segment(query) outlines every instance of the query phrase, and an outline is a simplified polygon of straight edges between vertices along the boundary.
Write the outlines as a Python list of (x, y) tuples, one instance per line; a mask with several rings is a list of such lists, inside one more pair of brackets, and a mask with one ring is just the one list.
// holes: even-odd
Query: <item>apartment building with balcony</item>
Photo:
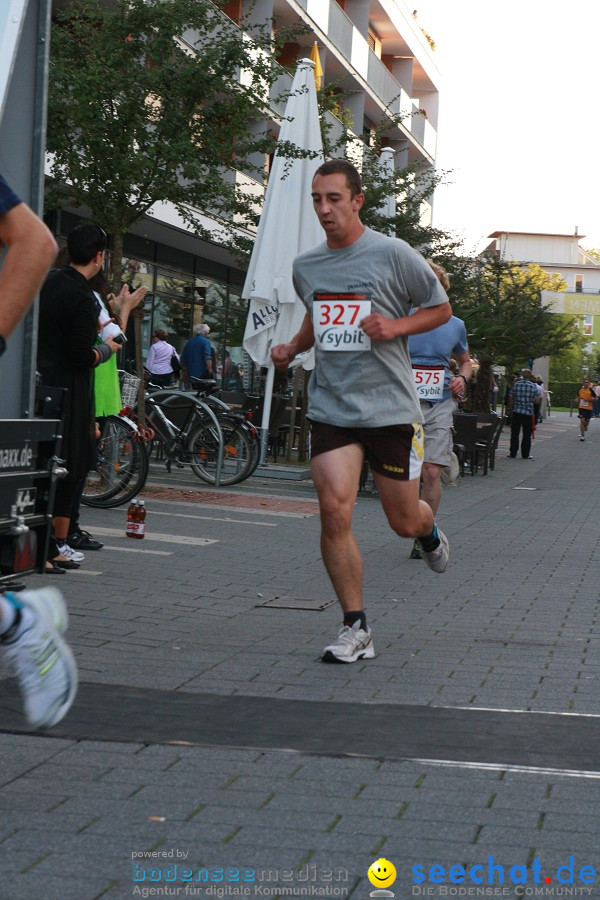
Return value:
[[(416, 161), (426, 167), (435, 166), (440, 78), (430, 44), (404, 0), (231, 0), (224, 5), (225, 27), (242, 27), (251, 38), (253, 28), (268, 23), (274, 33), (288, 26), (302, 25), (302, 33), (284, 46), (278, 60), (283, 68), (273, 95), (291, 86), (291, 78), (283, 67), (294, 67), (298, 60), (309, 55), (316, 40), (326, 83), (335, 83), (341, 109), (348, 112), (353, 133), (367, 137), (387, 112), (402, 114), (402, 121), (387, 134), (386, 142), (395, 152), (395, 164), (398, 169)], [(244, 369), (244, 388), (252, 388), (253, 367), (242, 346), (247, 306), (241, 296), (245, 273), (222, 246), (196, 237), (169, 203), (157, 204), (146, 219), (133, 227), (125, 240), (123, 265), (136, 284), (144, 281), (149, 288), (143, 338), (145, 355), (153, 328), (166, 326), (176, 347), (180, 350), (199, 320), (211, 325), (211, 338), (220, 361), (229, 358)], [(60, 239), (87, 213), (83, 208), (57, 211), (51, 223)], [(243, 182), (258, 196), (265, 187), (244, 172), (231, 172), (229, 177)], [(334, 114), (328, 114), (333, 135), (343, 135), (344, 125)], [(273, 118), (268, 127), (275, 132), (282, 107), (273, 102)], [(269, 160), (254, 160), (268, 172)], [(423, 219), (430, 220), (431, 208), (423, 209)]]
[[(586, 236), (577, 234), (556, 234), (496, 231), (487, 236), (492, 240), (482, 252), (482, 256), (491, 256), (496, 259), (523, 264), (537, 264), (550, 275), (559, 274), (567, 286), (565, 291), (542, 291), (543, 303), (555, 313), (576, 316), (581, 333), (588, 339), (587, 350), (593, 353), (600, 345), (600, 263), (580, 246), (580, 242)], [(534, 372), (548, 384), (549, 358), (545, 357), (535, 361)]]
[(589, 336), (591, 345), (600, 341), (600, 263), (580, 246), (580, 242), (586, 236), (577, 234), (549, 234), (497, 231), (489, 235), (492, 241), (483, 252), (503, 260), (537, 264), (549, 274), (559, 274), (567, 286), (564, 292), (543, 291), (544, 302), (556, 312), (579, 316), (582, 334)]

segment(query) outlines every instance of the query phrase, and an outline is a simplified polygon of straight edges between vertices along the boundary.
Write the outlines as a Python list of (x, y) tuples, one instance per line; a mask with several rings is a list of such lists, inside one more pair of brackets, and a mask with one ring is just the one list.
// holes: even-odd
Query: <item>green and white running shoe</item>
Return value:
[(35, 728), (50, 727), (56, 724), (65, 716), (72, 704), (77, 692), (77, 670), (73, 654), (63, 637), (68, 625), (68, 615), (66, 605), (60, 592), (52, 587), (23, 592), (18, 596), (8, 593), (4, 597), (21, 612), (21, 621), (14, 637), (1, 641), (0, 645), (18, 680), (23, 699), (25, 716), (29, 724)]

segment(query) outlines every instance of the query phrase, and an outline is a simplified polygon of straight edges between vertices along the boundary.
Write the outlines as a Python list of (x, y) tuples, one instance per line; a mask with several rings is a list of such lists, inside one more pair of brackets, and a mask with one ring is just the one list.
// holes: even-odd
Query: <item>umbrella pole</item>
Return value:
[(275, 369), (273, 364), (270, 360), (266, 379), (261, 427), (261, 441), (259, 465), (265, 465), (267, 456), (269, 429), (269, 424), (273, 390)]

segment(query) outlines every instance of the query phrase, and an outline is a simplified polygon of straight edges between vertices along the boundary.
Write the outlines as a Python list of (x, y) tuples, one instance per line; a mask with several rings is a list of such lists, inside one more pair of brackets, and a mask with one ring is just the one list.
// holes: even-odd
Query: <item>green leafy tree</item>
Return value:
[(578, 382), (581, 378), (585, 367), (589, 367), (591, 375), (600, 371), (599, 361), (599, 354), (587, 355), (582, 345), (584, 339), (580, 339), (579, 343), (552, 357), (550, 361), (549, 376), (551, 383)]
[[(120, 280), (123, 236), (160, 201), (171, 202), (187, 225), (199, 235), (214, 238), (217, 230), (221, 241), (235, 241), (236, 227), (255, 219), (256, 207), (247, 190), (232, 177), (235, 169), (262, 179), (266, 154), (272, 150), (275, 141), (267, 126), (256, 125), (270, 120), (270, 94), (283, 69), (273, 59), (277, 48), (269, 29), (254, 26), (252, 42), (209, 0), (112, 0), (71, 0), (56, 13), (53, 20), (48, 124), (51, 182), (46, 193), (49, 206), (67, 205), (88, 207), (94, 220), (111, 235), (113, 250), (113, 284)], [(288, 147), (290, 155), (306, 155), (298, 148)], [(277, 41), (284, 42), (289, 35), (280, 30)], [(210, 218), (217, 220), (214, 228), (207, 224)]]
[(522, 266), (516, 263), (480, 259), (465, 262), (459, 291), (455, 285), (452, 290), (453, 311), (466, 322), (471, 352), (480, 362), (473, 404), (474, 411), (489, 411), (489, 398), (493, 364), (500, 364), (512, 369), (538, 357), (555, 354), (577, 345), (580, 340), (573, 317), (555, 314), (542, 304), (541, 290), (564, 290), (566, 285), (559, 275), (549, 275), (537, 265)]

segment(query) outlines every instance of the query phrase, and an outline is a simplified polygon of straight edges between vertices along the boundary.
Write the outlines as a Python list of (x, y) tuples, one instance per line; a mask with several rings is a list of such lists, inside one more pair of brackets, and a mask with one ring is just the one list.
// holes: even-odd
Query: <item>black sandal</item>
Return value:
[(45, 574), (57, 574), (64, 575), (66, 571), (62, 568), (61, 568), (51, 560), (47, 560), (45, 568)]
[(80, 564), (74, 561), (66, 559), (62, 560), (55, 559), (51, 562), (62, 570), (74, 570), (80, 568)]

